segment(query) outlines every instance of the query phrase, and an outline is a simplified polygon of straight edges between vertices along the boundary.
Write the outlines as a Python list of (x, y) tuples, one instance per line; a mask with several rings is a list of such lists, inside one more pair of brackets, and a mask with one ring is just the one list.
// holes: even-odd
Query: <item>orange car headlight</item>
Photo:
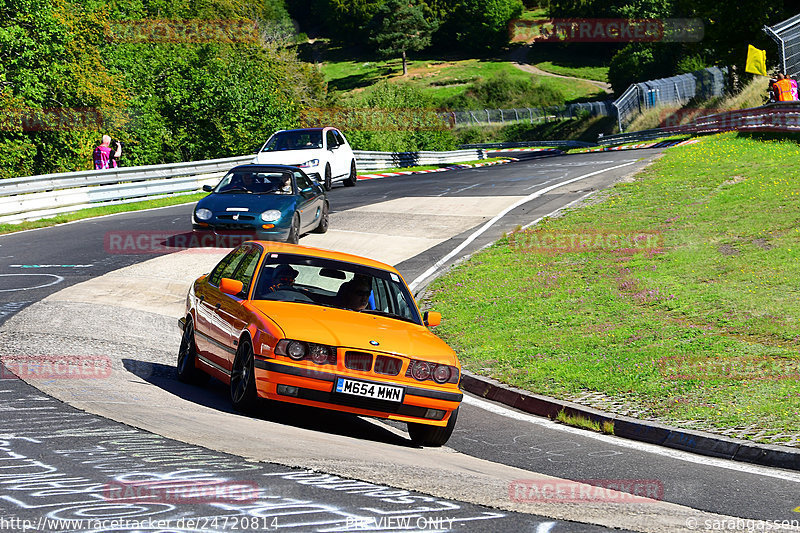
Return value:
[(275, 348), (275, 354), (289, 357), (295, 361), (310, 360), (319, 365), (328, 364), (335, 365), (337, 361), (336, 354), (336, 348), (331, 346), (295, 340), (285, 339), (281, 339), (277, 344)]
[(459, 371), (457, 367), (416, 360), (410, 360), (406, 374), (407, 377), (412, 377), (419, 381), (432, 380), (440, 384), (449, 383), (458, 383), (459, 377)]

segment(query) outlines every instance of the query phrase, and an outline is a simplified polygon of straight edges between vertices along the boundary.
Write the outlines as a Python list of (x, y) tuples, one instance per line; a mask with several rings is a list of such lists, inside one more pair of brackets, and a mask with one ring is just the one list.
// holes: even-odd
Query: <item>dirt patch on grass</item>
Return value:
[(764, 238), (757, 238), (752, 241), (753, 244), (759, 248), (763, 250), (769, 250), (773, 248), (774, 248), (774, 246), (770, 244), (768, 240)]

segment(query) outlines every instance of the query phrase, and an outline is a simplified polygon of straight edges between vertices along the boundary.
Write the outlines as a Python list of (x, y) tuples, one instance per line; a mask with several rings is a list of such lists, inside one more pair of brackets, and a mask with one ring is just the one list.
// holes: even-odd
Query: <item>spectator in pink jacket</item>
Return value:
[(122, 147), (119, 141), (116, 142), (116, 151), (112, 153), (110, 146), (112, 141), (110, 136), (106, 135), (103, 135), (101, 144), (95, 148), (93, 153), (94, 167), (97, 170), (102, 169), (117, 168), (118, 166), (117, 160), (121, 155), (122, 151)]

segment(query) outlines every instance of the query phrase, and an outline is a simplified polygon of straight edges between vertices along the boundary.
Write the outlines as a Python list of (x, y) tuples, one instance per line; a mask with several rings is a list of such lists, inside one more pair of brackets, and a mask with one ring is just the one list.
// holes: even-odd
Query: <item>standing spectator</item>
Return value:
[(787, 75), (786, 78), (790, 81), (791, 87), (792, 100), (797, 101), (798, 99), (798, 86), (797, 82), (793, 76), (791, 76)]
[(777, 89), (776, 89), (775, 85), (777, 81), (774, 77), (769, 80), (768, 96), (769, 98), (768, 103), (773, 103), (778, 101)]
[(117, 168), (118, 166), (117, 160), (121, 155), (122, 151), (122, 147), (119, 141), (116, 142), (117, 147), (115, 152), (112, 153), (110, 146), (112, 140), (109, 135), (103, 135), (101, 144), (95, 148), (93, 153), (94, 167), (97, 170), (102, 169)]
[(777, 98), (779, 102), (789, 101), (793, 101), (792, 92), (792, 86), (790, 81), (785, 77), (783, 73), (778, 73), (778, 80), (775, 84), (775, 88), (777, 93)]

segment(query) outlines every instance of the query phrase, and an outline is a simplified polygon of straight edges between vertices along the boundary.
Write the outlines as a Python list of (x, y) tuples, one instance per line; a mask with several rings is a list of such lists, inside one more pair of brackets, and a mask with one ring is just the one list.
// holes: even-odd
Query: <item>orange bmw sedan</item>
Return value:
[(259, 398), (406, 422), (412, 442), (426, 446), (441, 446), (447, 442), (455, 426), (459, 406), (463, 396), (459, 389), (460, 365), (454, 350), (427, 329), (440, 323), (441, 315), (432, 312), (422, 315), (399, 272), (389, 265), (353, 255), (275, 242), (251, 241), (239, 246), (221, 260), (211, 272), (197, 279), (188, 292), (185, 315), (178, 322), (183, 333), (177, 361), (177, 375), (182, 381), (200, 384), (211, 375), (229, 385), (234, 408), (248, 412), (257, 407)]

